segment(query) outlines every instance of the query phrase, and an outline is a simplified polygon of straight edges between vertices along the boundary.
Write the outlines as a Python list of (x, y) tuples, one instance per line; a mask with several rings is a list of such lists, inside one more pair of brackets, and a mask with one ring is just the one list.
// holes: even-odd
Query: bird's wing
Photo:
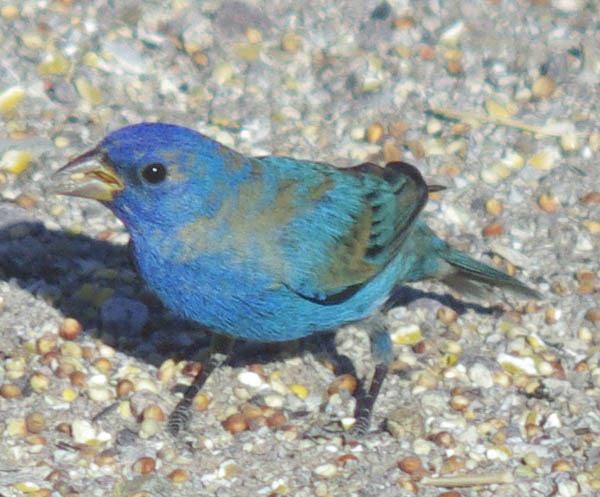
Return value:
[(345, 169), (337, 169), (322, 164), (300, 163), (304, 167), (310, 169), (309, 181), (317, 181), (310, 188), (295, 192), (297, 213), (294, 220), (283, 231), (279, 242), (283, 248), (285, 263), (280, 282), (300, 296), (323, 305), (339, 303), (349, 298), (385, 268), (398, 253), (427, 199), (428, 188), (417, 168), (402, 162), (390, 162), (384, 168), (368, 163)]

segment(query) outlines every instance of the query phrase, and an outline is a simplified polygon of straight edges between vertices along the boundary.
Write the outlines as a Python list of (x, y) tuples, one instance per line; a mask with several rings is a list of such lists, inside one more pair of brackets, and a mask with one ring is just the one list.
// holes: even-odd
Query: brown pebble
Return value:
[(451, 60), (447, 62), (446, 67), (449, 73), (455, 75), (459, 75), (463, 73), (464, 71), (462, 64), (459, 61)]
[(267, 417), (263, 416), (264, 415), (260, 415), (252, 418), (248, 418), (248, 429), (252, 431), (255, 431), (263, 427), (268, 426), (267, 421)]
[(437, 319), (444, 324), (449, 324), (454, 322), (457, 320), (458, 316), (457, 312), (449, 307), (445, 306), (441, 306), (438, 310), (437, 315)]
[(453, 437), (449, 432), (445, 431), (441, 431), (434, 435), (432, 439), (435, 444), (441, 447), (448, 448), (455, 446), (455, 441)]
[(95, 464), (99, 466), (113, 466), (115, 463), (115, 454), (113, 450), (108, 449), (103, 451), (96, 456), (94, 460)]
[(540, 76), (533, 84), (532, 89), (532, 93), (535, 97), (540, 99), (549, 97), (555, 89), (555, 83), (552, 79), (547, 76)]
[(202, 364), (198, 362), (190, 361), (188, 361), (185, 365), (182, 371), (182, 374), (186, 376), (194, 378), (199, 374), (200, 374), (203, 368)]
[(69, 375), (69, 379), (71, 383), (71, 385), (76, 387), (81, 388), (85, 387), (86, 383), (86, 376), (83, 372), (79, 371), (74, 371)]
[(420, 460), (417, 456), (407, 456), (398, 462), (398, 465), (401, 470), (410, 475), (414, 478), (419, 479), (423, 476), (424, 470), (422, 464)]
[(126, 396), (131, 392), (134, 390), (134, 383), (127, 379), (122, 379), (117, 383), (116, 392), (118, 397), (121, 398)]
[(71, 424), (66, 422), (61, 422), (63, 423), (59, 423), (56, 427), (56, 430), (61, 433), (70, 434), (71, 434)]
[(585, 313), (584, 318), (594, 323), (600, 321), (600, 307), (595, 307), (590, 309)]
[(26, 416), (25, 421), (27, 428), (30, 433), (34, 433), (36, 434), (41, 432), (45, 427), (45, 419), (43, 414), (39, 412), (32, 412)]
[(133, 471), (143, 475), (148, 474), (155, 471), (156, 467), (155, 460), (151, 457), (141, 457), (134, 463), (132, 467)]
[(337, 377), (331, 384), (328, 389), (329, 396), (344, 389), (347, 390), (352, 394), (354, 393), (357, 387), (357, 380), (353, 375), (349, 374), (344, 374)]
[(16, 198), (15, 202), (20, 206), (24, 208), (30, 208), (35, 207), (37, 203), (37, 199), (33, 196), (30, 194), (26, 193), (22, 193)]
[(290, 32), (286, 32), (283, 36), (281, 45), (283, 50), (289, 52), (294, 52), (298, 50), (300, 46), (302, 41), (302, 37), (295, 33)]
[(385, 140), (383, 147), (383, 152), (386, 163), (389, 162), (400, 161), (402, 158), (402, 151), (396, 146), (392, 140)]
[(188, 473), (184, 470), (180, 469), (177, 469), (168, 474), (168, 478), (174, 483), (183, 483), (189, 479)]
[(573, 468), (570, 462), (564, 459), (560, 459), (562, 460), (555, 461), (552, 465), (552, 469), (551, 467), (552, 472), (569, 472), (573, 470)]
[(581, 198), (581, 203), (586, 206), (599, 205), (600, 205), (600, 193), (596, 192), (590, 192), (586, 194)]
[(590, 368), (588, 362), (584, 360), (582, 360), (575, 365), (575, 371), (580, 373), (583, 372), (588, 372)]
[(107, 358), (101, 357), (96, 359), (93, 363), (94, 367), (100, 372), (105, 374), (110, 372), (112, 366), (110, 362)]
[(3, 384), (0, 388), (0, 396), (6, 399), (17, 398), (21, 396), (21, 389), (17, 385), (11, 384)]
[(410, 479), (406, 478), (400, 478), (397, 482), (397, 484), (400, 488), (406, 492), (409, 492), (416, 495), (417, 494), (419, 489), (415, 482)]
[(483, 235), (486, 237), (493, 237), (501, 235), (503, 232), (503, 228), (502, 224), (498, 223), (491, 223), (484, 227), (483, 231)]
[(465, 468), (466, 464), (465, 460), (460, 457), (456, 455), (452, 455), (446, 460), (442, 464), (440, 472), (443, 474), (453, 473), (461, 470)]
[(425, 339), (418, 342), (414, 345), (413, 344), (412, 350), (416, 353), (420, 354), (425, 353), (429, 351), (433, 348), (433, 343), (429, 340)]
[(582, 271), (577, 274), (577, 278), (580, 285), (578, 291), (579, 294), (589, 294), (593, 293), (596, 289), (596, 276), (593, 272), (587, 271)]
[(419, 57), (424, 60), (430, 60), (434, 58), (435, 57), (435, 53), (432, 47), (428, 45), (422, 45), (419, 50)]
[(461, 497), (461, 494), (457, 491), (448, 491), (438, 494), (438, 497)]
[(211, 401), (210, 397), (204, 393), (200, 393), (195, 396), (195, 397), (193, 401), (193, 407), (196, 412), (200, 412), (205, 411), (208, 407)]
[(59, 330), (59, 334), (63, 339), (68, 340), (73, 340), (77, 338), (81, 333), (83, 328), (81, 324), (76, 319), (68, 317), (61, 324)]
[(287, 422), (287, 420), (284, 414), (280, 412), (277, 412), (266, 418), (267, 426), (268, 426), (272, 428), (281, 426)]
[(341, 466), (345, 466), (351, 461), (358, 461), (358, 459), (355, 455), (351, 454), (344, 454), (338, 458), (338, 462)]
[(541, 208), (545, 211), (549, 213), (553, 213), (557, 211), (559, 205), (557, 200), (554, 195), (548, 193), (544, 193), (538, 198), (538, 202)]
[(409, 29), (413, 27), (415, 23), (415, 19), (411, 16), (405, 15), (407, 16), (403, 16), (396, 18), (393, 22), (393, 26), (398, 29)]
[(407, 122), (403, 121), (395, 121), (389, 124), (389, 134), (392, 136), (399, 137), (403, 135), (409, 128), (409, 126)]
[(242, 432), (248, 429), (248, 421), (243, 415), (239, 414), (232, 414), (222, 423), (223, 427), (229, 432), (234, 434)]
[(370, 143), (376, 143), (380, 141), (383, 136), (384, 132), (383, 126), (379, 123), (375, 123), (368, 127), (367, 136), (367, 141)]
[(151, 419), (158, 421), (164, 421), (165, 417), (164, 413), (160, 406), (155, 404), (151, 404), (146, 406), (142, 412), (142, 420)]

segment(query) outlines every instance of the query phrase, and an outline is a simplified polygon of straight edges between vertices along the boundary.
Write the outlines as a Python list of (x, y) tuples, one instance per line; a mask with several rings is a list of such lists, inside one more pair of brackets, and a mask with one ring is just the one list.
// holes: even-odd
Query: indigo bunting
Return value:
[(341, 170), (327, 164), (275, 156), (248, 157), (188, 128), (162, 123), (140, 123), (110, 133), (97, 147), (70, 162), (55, 174), (54, 192), (99, 200), (121, 219), (131, 236), (134, 257), (143, 280), (169, 309), (214, 331), (210, 358), (169, 418), (169, 429), (174, 435), (189, 422), (191, 401), (212, 371), (226, 359), (236, 338), (267, 342), (291, 340), (338, 328), (345, 323), (363, 321), (369, 334), (375, 369), (368, 391), (356, 402), (354, 433), (363, 434), (369, 427), (371, 412), (392, 357), (392, 347), (382, 310), (400, 285), (424, 278), (437, 278), (458, 289), (476, 290), (481, 286), (497, 286), (512, 289), (531, 298), (538, 294), (516, 279), (454, 250), (430, 230), (420, 215), (431, 189), (416, 168), (403, 162), (392, 162), (383, 167), (368, 163)]

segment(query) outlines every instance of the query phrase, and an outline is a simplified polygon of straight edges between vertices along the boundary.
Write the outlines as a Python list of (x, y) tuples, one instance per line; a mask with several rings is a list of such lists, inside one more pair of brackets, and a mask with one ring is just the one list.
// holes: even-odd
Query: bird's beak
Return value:
[(98, 149), (94, 149), (72, 160), (56, 172), (52, 177), (52, 181), (48, 188), (51, 193), (89, 198), (107, 202), (113, 200), (116, 194), (124, 189), (124, 183), (103, 154)]

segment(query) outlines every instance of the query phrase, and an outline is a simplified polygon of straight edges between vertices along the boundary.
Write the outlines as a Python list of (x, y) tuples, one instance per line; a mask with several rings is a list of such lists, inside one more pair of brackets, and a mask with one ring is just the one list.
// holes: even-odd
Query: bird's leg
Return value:
[(171, 414), (168, 421), (168, 430), (172, 435), (176, 435), (182, 430), (186, 428), (191, 416), (191, 407), (193, 400), (204, 384), (212, 372), (223, 364), (229, 357), (235, 341), (233, 338), (213, 333), (212, 337), (209, 356), (200, 372), (194, 379), (191, 385), (185, 390), (184, 395)]
[(371, 353), (376, 365), (369, 389), (363, 396), (357, 398), (354, 415), (356, 422), (351, 432), (355, 435), (362, 436), (368, 431), (370, 424), (370, 419), (374, 404), (381, 388), (389, 366), (393, 358), (392, 346), (384, 316), (379, 313), (371, 317), (366, 321), (371, 345)]

